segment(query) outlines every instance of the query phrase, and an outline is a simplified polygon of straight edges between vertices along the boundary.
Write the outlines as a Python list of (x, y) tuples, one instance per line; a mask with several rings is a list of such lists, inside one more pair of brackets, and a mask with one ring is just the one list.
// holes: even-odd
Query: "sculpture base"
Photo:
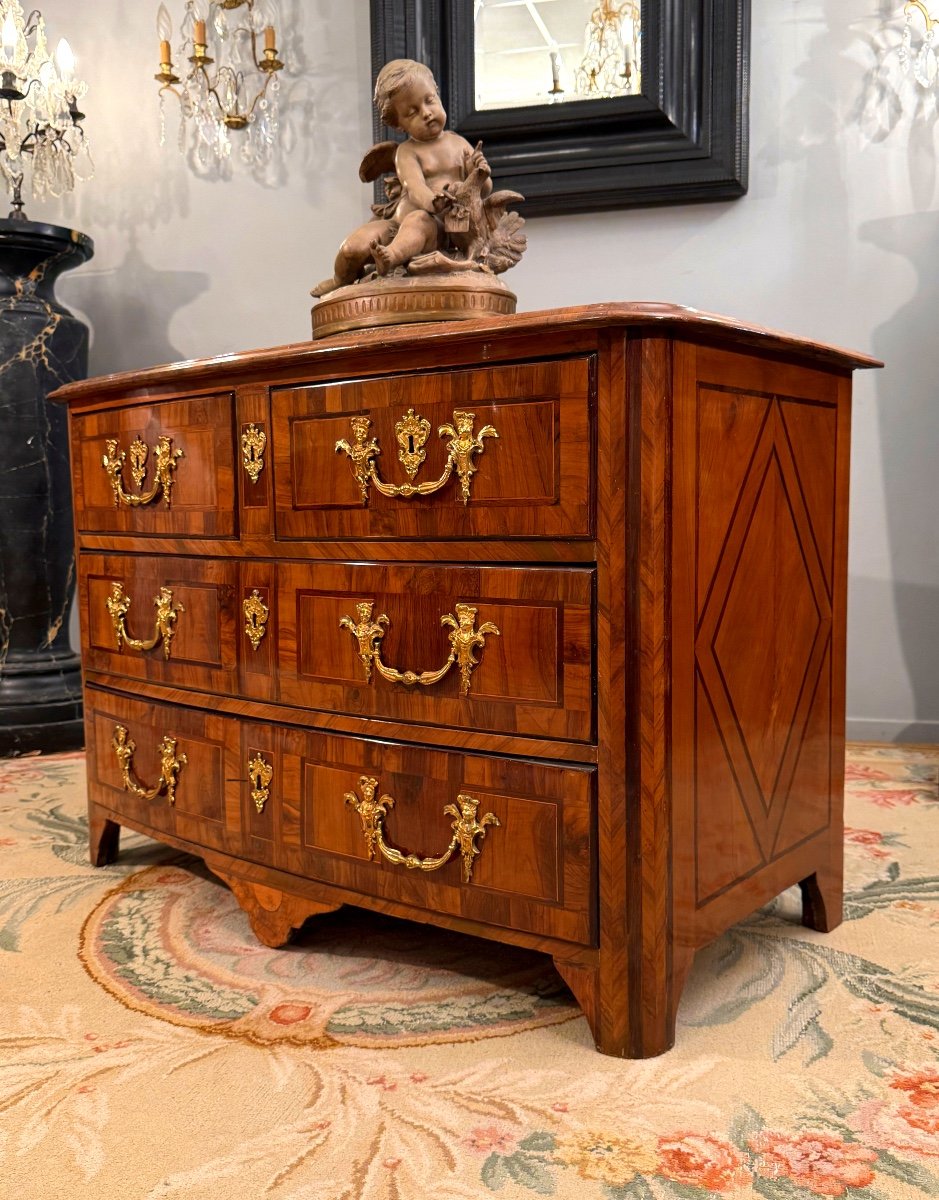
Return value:
[(378, 278), (341, 287), (323, 297), (312, 309), (312, 337), (318, 338), (356, 329), (432, 321), (450, 321), (515, 314), (517, 297), (495, 276), (481, 272), (467, 272), (462, 274), (390, 277)]

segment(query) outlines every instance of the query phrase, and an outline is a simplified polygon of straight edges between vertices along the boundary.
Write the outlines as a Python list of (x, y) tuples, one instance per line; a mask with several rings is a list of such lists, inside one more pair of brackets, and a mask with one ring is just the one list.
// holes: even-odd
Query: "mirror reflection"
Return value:
[(512, 108), (621, 96), (640, 92), (641, 30), (640, 0), (474, 0), (475, 84), (477, 110)]

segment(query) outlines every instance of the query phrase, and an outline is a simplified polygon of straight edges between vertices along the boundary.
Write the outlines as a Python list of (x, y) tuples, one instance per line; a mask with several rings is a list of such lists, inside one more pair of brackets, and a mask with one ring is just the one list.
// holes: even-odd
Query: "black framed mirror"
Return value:
[[(389, 59), (405, 57), (425, 62), (435, 74), (451, 127), (472, 142), (481, 141), (499, 187), (517, 190), (525, 196), (524, 216), (732, 198), (746, 193), (747, 181), (750, 0), (641, 0), (642, 28), (639, 94), (500, 109), (476, 108), (474, 15), (477, 0), (371, 0), (373, 77)], [(377, 139), (397, 136), (376, 121)]]

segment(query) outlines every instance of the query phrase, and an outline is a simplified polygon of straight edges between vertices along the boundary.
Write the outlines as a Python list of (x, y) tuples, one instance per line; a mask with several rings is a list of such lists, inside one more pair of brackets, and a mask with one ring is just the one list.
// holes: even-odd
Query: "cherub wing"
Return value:
[(364, 182), (372, 182), (383, 174), (395, 171), (395, 154), (399, 143), (392, 141), (385, 141), (376, 144), (367, 151), (360, 164), (359, 173), (360, 179)]

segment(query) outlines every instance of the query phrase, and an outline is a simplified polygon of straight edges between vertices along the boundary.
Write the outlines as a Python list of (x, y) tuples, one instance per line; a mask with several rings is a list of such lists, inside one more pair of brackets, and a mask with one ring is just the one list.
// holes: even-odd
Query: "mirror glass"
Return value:
[(641, 33), (640, 0), (474, 0), (475, 102), (477, 110), (517, 108), (635, 94), (640, 91)]

